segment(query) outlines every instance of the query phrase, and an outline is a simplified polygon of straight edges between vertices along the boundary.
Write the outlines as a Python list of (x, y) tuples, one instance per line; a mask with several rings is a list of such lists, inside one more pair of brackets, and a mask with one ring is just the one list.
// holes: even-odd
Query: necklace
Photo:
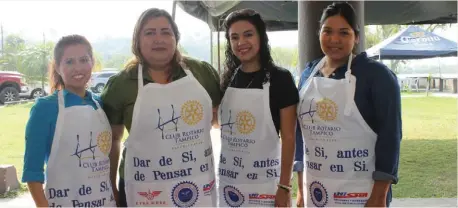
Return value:
[(248, 88), (250, 86), (254, 79), (254, 77), (253, 77), (246, 87), (244, 88)]

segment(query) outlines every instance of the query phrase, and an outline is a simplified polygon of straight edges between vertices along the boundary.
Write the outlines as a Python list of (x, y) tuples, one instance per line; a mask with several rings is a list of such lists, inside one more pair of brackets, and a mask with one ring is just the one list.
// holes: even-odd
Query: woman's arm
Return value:
[(284, 186), (291, 187), (290, 181), (291, 181), (292, 170), (296, 143), (295, 138), (297, 117), (296, 112), (296, 107), (299, 100), (298, 90), (292, 77), (289, 71), (282, 70), (277, 75), (278, 81), (277, 85), (272, 84), (272, 87), (275, 86), (275, 100), (279, 105), (279, 109), (281, 145), (281, 169), (279, 187), (276, 194), (275, 203), (275, 207), (291, 207), (291, 191), (285, 191)]
[(48, 202), (46, 198), (44, 193), (43, 184), (40, 182), (27, 182), (28, 188), (34, 201), (36, 206), (39, 207), (49, 207)]
[(117, 177), (121, 145), (121, 141), (123, 137), (124, 129), (124, 119), (123, 115), (124, 111), (123, 104), (124, 100), (123, 96), (119, 94), (118, 88), (122, 86), (122, 79), (118, 79), (118, 75), (114, 75), (109, 79), (105, 88), (101, 95), (101, 99), (103, 104), (103, 109), (108, 119), (111, 126), (112, 132), (112, 143), (111, 150), (109, 155), (110, 163), (110, 179), (112, 186), (114, 197), (119, 206), (119, 197), (117, 183)]
[(292, 105), (287, 107), (280, 110), (280, 123), (281, 141), (282, 139), (281, 146), (281, 165), (280, 184), (290, 186), (291, 177), (292, 171), (292, 167), (294, 158), (295, 140), (296, 116), (296, 105)]
[(195, 66), (200, 68), (199, 72), (202, 72), (195, 75), (199, 74), (199, 78), (198, 79), (199, 81), (206, 90), (210, 97), (212, 101), (213, 111), (213, 115), (211, 124), (213, 128), (219, 128), (218, 119), (217, 117), (218, 113), (218, 108), (220, 104), (222, 97), (222, 93), (220, 87), (220, 79), (218, 74), (216, 70), (211, 65), (206, 62), (202, 61), (197, 65)]
[(124, 127), (124, 125), (111, 125), (112, 131), (112, 145), (111, 150), (109, 155), (110, 163), (110, 179), (113, 189), (114, 196), (117, 203), (119, 203), (119, 191), (117, 187), (117, 177), (119, 161), (120, 153), (121, 141), (123, 137)]
[(373, 174), (373, 178), (375, 182), (372, 191), (371, 198), (385, 202), (391, 183), (396, 184), (398, 180), (397, 177), (399, 161), (400, 148), (400, 144), (402, 136), (401, 105), (400, 87), (399, 87), (396, 76), (387, 68), (382, 70), (374, 70), (376, 77), (374, 80), (371, 90), (376, 119), (376, 125), (377, 139), (375, 147), (375, 155), (376, 159), (375, 166), (375, 171)]
[(277, 82), (275, 87), (276, 95), (275, 99), (278, 99), (278, 105), (280, 109), (280, 125), (281, 147), (281, 165), (280, 184), (289, 186), (291, 180), (293, 161), (294, 163), (295, 145), (296, 141), (295, 139), (296, 131), (297, 113), (296, 115), (297, 104), (299, 101), (299, 97), (298, 90), (296, 86), (295, 82), (290, 72), (282, 68), (277, 75)]
[(215, 128), (220, 128), (220, 126), (218, 120), (218, 108), (219, 106), (215, 107), (213, 109), (212, 127)]
[[(48, 207), (48, 202), (45, 196), (43, 186), (44, 180), (44, 164), (46, 159), (49, 155), (50, 149), (52, 145), (52, 138), (54, 133), (55, 123), (52, 125), (52, 120), (57, 120), (57, 111), (55, 105), (53, 109), (51, 101), (40, 99), (39, 98), (31, 109), (29, 119), (26, 126), (25, 135), (25, 143), (24, 164), (22, 181), (26, 183), (37, 207)], [(54, 104), (57, 105), (57, 100)]]

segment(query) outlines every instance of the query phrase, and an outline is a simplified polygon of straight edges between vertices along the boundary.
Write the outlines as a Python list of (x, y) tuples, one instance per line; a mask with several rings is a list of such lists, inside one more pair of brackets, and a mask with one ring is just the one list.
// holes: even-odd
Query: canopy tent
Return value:
[[(298, 30), (298, 1), (177, 1), (178, 6), (191, 15), (207, 23), (213, 31), (221, 31), (223, 28), (218, 27), (223, 19), (231, 12), (237, 10), (245, 8), (250, 8), (258, 11), (266, 22), (269, 31)], [(426, 24), (457, 23), (457, 1), (364, 1), (364, 10), (365, 14), (364, 21), (366, 25), (401, 24)]]
[(369, 57), (381, 59), (415, 59), (439, 57), (457, 56), (457, 43), (439, 36), (431, 32), (429, 32), (417, 26), (412, 25), (399, 32), (391, 37), (372, 47), (366, 51)]

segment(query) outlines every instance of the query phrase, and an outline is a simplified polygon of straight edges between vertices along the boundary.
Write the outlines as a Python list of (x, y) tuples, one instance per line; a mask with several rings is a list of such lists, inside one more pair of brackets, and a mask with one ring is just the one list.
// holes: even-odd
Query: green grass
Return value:
[(11, 106), (0, 108), (0, 153), (0, 164), (12, 164), (16, 167), (18, 178), (20, 180), (22, 179), (18, 176), (22, 176), (23, 165), (24, 147), (25, 140), (24, 138), (25, 128), (29, 115), (30, 109), (33, 103), (24, 104)]
[[(429, 97), (407, 97), (402, 99), (402, 107), (403, 139), (401, 143), (401, 150), (399, 170), (399, 183), (393, 186), (393, 193), (395, 198), (436, 198), (457, 197), (457, 98)], [(296, 177), (293, 183), (297, 187)]]
[(0, 199), (3, 198), (15, 198), (23, 194), (24, 193), (28, 192), (28, 189), (26, 184), (21, 184), (20, 188), (15, 190), (10, 191), (2, 194), (0, 194)]
[(399, 184), (393, 187), (394, 197), (402, 198), (407, 197), (415, 198), (436, 197), (457, 197), (457, 98), (425, 97), (421, 98), (404, 98), (402, 102), (403, 117), (403, 140), (401, 146), (401, 155), (399, 171)]
[[(416, 197), (420, 198), (441, 197), (456, 197), (457, 192), (457, 98), (427, 97), (408, 97), (402, 99), (403, 131), (403, 140), (401, 146), (401, 154), (399, 172), (399, 184), (393, 186), (394, 197), (399, 198), (412, 198)], [(0, 160), (2, 164), (13, 164), (17, 167), (19, 181), (21, 179), (22, 171), (24, 147), (24, 130), (32, 103), (15, 106), (0, 108)], [(15, 192), (11, 192), (0, 196), (0, 198), (8, 198), (15, 197), (27, 190), (24, 185), (20, 190)], [(293, 186), (297, 187), (295, 181)]]

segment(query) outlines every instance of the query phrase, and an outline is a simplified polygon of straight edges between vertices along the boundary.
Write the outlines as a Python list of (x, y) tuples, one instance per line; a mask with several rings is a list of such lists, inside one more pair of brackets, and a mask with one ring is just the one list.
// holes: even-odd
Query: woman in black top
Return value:
[(275, 65), (271, 57), (265, 23), (257, 12), (247, 9), (243, 9), (229, 14), (224, 23), (227, 41), (225, 67), (221, 85), (224, 96), (219, 109), (219, 116), (222, 138), (222, 145), (219, 170), (219, 183), (220, 202), (220, 206), (246, 206), (250, 205), (290, 207), (290, 183), (294, 153), (295, 137), (296, 106), (299, 100), (297, 88), (290, 72)]

